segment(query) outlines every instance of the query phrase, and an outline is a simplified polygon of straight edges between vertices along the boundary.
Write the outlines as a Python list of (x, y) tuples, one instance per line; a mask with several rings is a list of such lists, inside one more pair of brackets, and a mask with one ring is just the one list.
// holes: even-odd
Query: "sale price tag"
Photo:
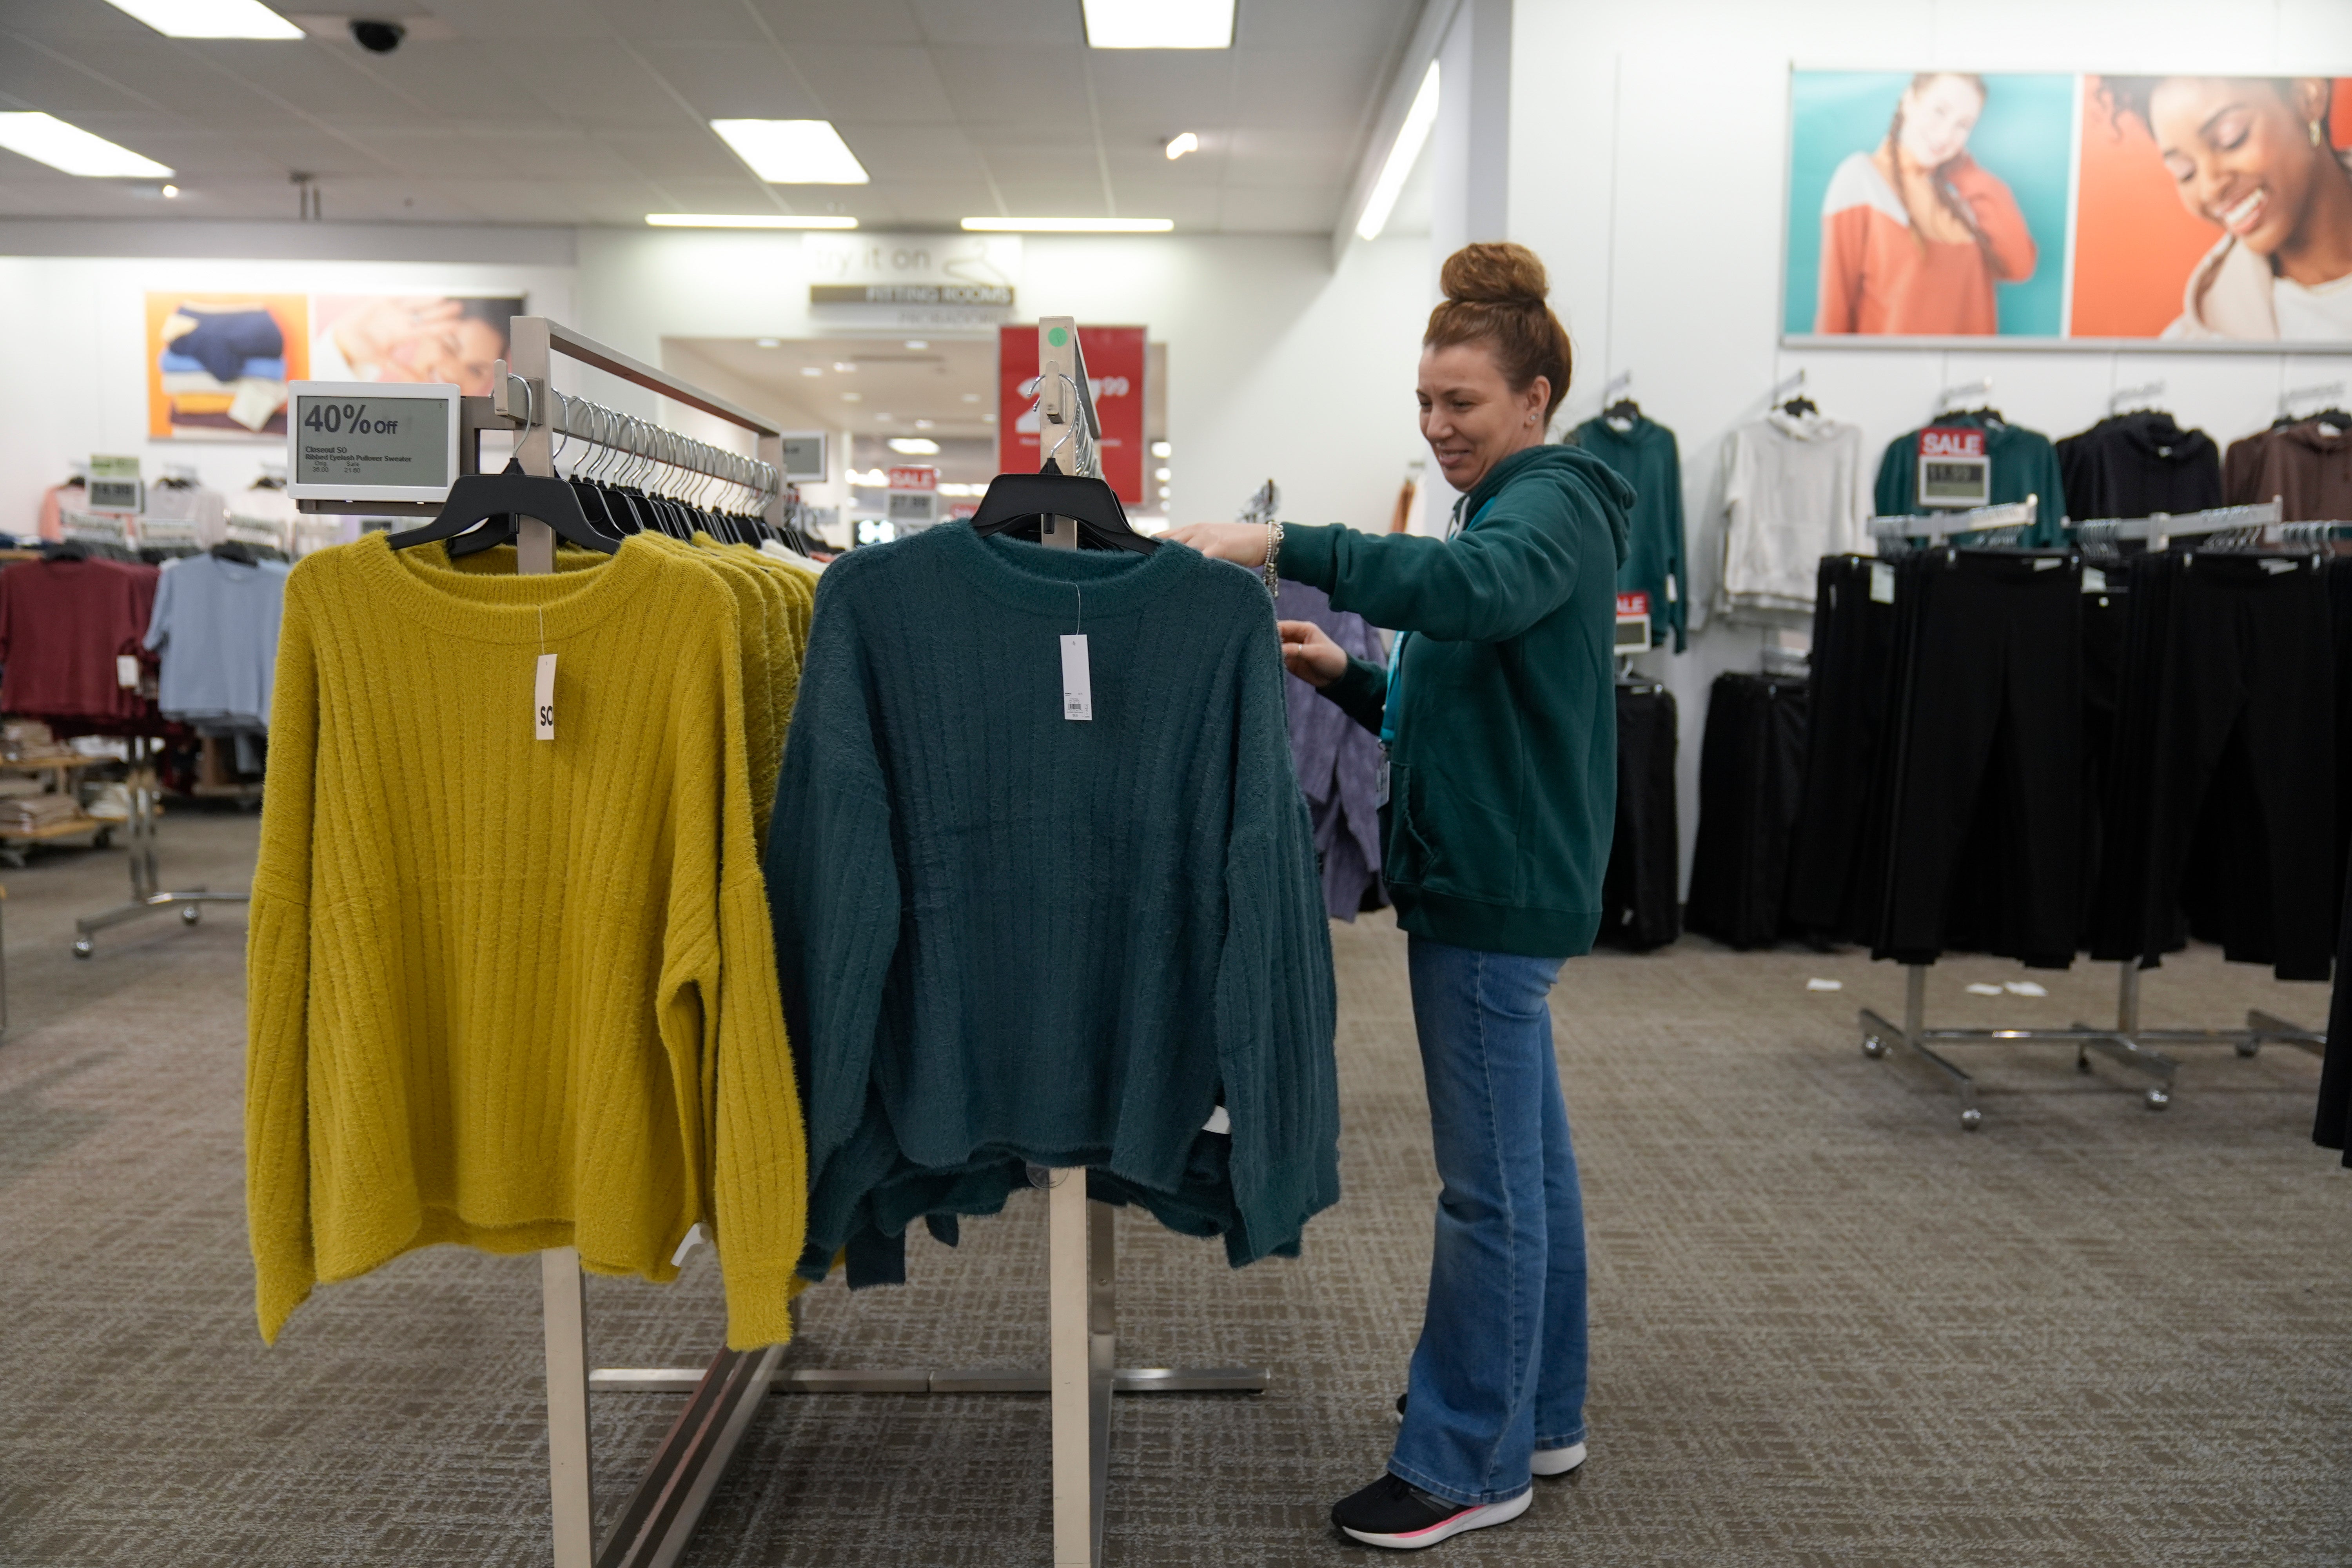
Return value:
[(1917, 502), (1922, 510), (1974, 508), (1990, 504), (1990, 463), (1983, 430), (1969, 426), (1930, 426), (1920, 430), (1917, 439)]

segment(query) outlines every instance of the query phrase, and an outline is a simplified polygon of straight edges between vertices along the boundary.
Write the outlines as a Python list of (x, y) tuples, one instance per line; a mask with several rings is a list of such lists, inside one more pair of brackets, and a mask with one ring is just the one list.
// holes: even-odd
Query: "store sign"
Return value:
[(143, 489), (141, 458), (135, 456), (93, 456), (89, 460), (85, 505), (92, 511), (136, 513), (143, 510)]
[(888, 488), (886, 498), (886, 516), (898, 536), (928, 527), (938, 521), (938, 469), (933, 466), (910, 465), (893, 467), (887, 470)]
[[(1100, 327), (1081, 325), (1077, 331), (1102, 433), (1100, 450), (1104, 477), (1124, 505), (1140, 510), (1145, 504), (1145, 395), (1146, 329), (1139, 327)], [(1034, 325), (1005, 325), (1000, 329), (999, 408), (1000, 471), (1035, 473), (1043, 465), (1036, 403), (1037, 330)]]
[(461, 391), (456, 384), (414, 384), (349, 382), (299, 381), (289, 384), (288, 494), (296, 500), (403, 501), (431, 504), (444, 500), (457, 475)]
[(1917, 436), (1917, 504), (1923, 509), (1966, 509), (1990, 504), (1990, 465), (1983, 429), (1967, 426), (1927, 426)]
[(828, 477), (824, 432), (785, 432), (781, 437), (781, 467), (786, 482), (823, 481)]
[(1646, 591), (1619, 592), (1616, 596), (1616, 626), (1614, 647), (1618, 652), (1644, 651), (1651, 646), (1650, 597)]
[(1003, 321), (1013, 307), (1023, 260), (1022, 237), (957, 234), (874, 234), (811, 233), (803, 236), (803, 258), (809, 279), (809, 302), (816, 320), (838, 324), (899, 327), (990, 324)]

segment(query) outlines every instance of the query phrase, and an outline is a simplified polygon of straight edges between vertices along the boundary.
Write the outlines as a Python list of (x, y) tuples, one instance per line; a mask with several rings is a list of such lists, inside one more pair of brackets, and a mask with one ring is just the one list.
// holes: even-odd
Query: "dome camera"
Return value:
[(381, 55), (390, 54), (397, 48), (406, 34), (406, 29), (401, 23), (384, 20), (355, 19), (350, 23), (350, 32), (359, 46), (370, 52)]

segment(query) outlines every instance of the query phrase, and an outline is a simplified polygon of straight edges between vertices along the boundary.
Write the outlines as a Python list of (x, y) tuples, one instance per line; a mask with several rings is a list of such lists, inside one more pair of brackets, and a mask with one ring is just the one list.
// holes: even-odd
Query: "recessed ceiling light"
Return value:
[(256, 0), (109, 0), (117, 8), (168, 37), (189, 38), (298, 39), (304, 36), (299, 26)]
[(1198, 150), (1200, 143), (1196, 133), (1185, 132), (1178, 134), (1166, 142), (1164, 150), (1166, 158), (1170, 161), (1175, 161), (1191, 153)]
[(1157, 458), (1168, 458), (1171, 454), (1171, 444), (1166, 439), (1153, 441), (1150, 445), (1150, 454)]
[(797, 215), (740, 215), (663, 213), (646, 215), (646, 223), (652, 226), (689, 227), (846, 230), (859, 226), (856, 217)]
[(919, 418), (915, 421), (916, 428), (920, 429), (929, 429), (935, 427), (935, 422), (926, 418)]
[(1082, 0), (1087, 43), (1095, 48), (1224, 48), (1232, 47), (1234, 26), (1235, 0)]
[(174, 170), (39, 110), (0, 112), (0, 145), (70, 174), (87, 177), (170, 177)]
[(1440, 95), (1440, 64), (1433, 58), (1367, 201), (1357, 226), (1357, 234), (1366, 241), (1376, 239), (1381, 232), (1428, 136), (1438, 110)]
[(856, 371), (858, 367), (856, 362), (848, 361), (836, 361), (832, 363), (833, 370), (839, 373), (849, 373)]
[(972, 232), (1103, 233), (1160, 233), (1172, 230), (1173, 221), (1166, 218), (1018, 217), (963, 217), (961, 227)]
[(864, 184), (870, 177), (830, 121), (820, 120), (722, 119), (709, 123), (761, 180), (773, 184)]
[(800, 374), (805, 377), (820, 377), (824, 373), (821, 367), (811, 365), (804, 365), (800, 368)]
[(936, 456), (940, 450), (938, 441), (926, 437), (892, 437), (886, 443), (890, 449), (904, 455), (918, 456)]
[(855, 392), (848, 392), (841, 395), (841, 401), (856, 403), (862, 400), (862, 394)]
[(910, 351), (920, 351), (928, 349), (929, 345), (927, 340), (906, 340), (904, 344), (905, 348)]
[(774, 337), (762, 337), (755, 340), (757, 346), (765, 349), (772, 349), (780, 346), (781, 340)]
[(161, 189), (161, 195), (166, 199), (177, 199), (181, 194), (180, 187), (173, 184), (166, 184)]
[(1164, 483), (1171, 479), (1171, 470), (1164, 466), (1156, 469), (1154, 475), (1155, 480)]
[(873, 416), (877, 421), (887, 422), (892, 420), (894, 416), (886, 412), (877, 412)]

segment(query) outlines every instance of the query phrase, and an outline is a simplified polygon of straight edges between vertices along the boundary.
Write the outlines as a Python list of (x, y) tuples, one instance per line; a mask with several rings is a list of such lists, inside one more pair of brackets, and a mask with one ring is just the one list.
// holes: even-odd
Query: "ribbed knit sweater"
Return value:
[[(287, 586), (248, 950), (247, 1191), (260, 1330), (270, 1340), (316, 1282), (353, 1278), (413, 1247), (448, 1242), (508, 1253), (572, 1245), (589, 1269), (668, 1280), (680, 1239), (697, 1221), (711, 1229), (725, 1277), (732, 1346), (784, 1341), (805, 1203), (804, 1149), (753, 834), (737, 595), (705, 562), (633, 538), (609, 561), (565, 552), (554, 575), (517, 577), (510, 548), (451, 565), (437, 546), (394, 553), (374, 536), (303, 560)], [(541, 651), (556, 654), (554, 740), (534, 739), (533, 674)]]
[[(1232, 1263), (1297, 1250), (1304, 1221), (1339, 1197), (1332, 965), (1307, 816), (1287, 749), (1280, 657), (1268, 595), (1249, 574), (1171, 544), (1150, 555), (1054, 550), (955, 525), (840, 557), (822, 577), (802, 690), (787, 742), (767, 864), (787, 1014), (808, 1074), (812, 1205), (803, 1272), (821, 1278), (839, 1247), (851, 1247), (852, 1283), (890, 1277), (893, 1247), (913, 1217), (993, 1212), (1025, 1181), (1024, 1163), (1092, 1167), (1095, 1195), (1139, 1201), (1177, 1229), (1223, 1236)], [(1066, 720), (1060, 636), (1087, 637), (1093, 719)], [(1231, 1136), (1202, 1131), (1218, 1104), (1229, 1110)]]

